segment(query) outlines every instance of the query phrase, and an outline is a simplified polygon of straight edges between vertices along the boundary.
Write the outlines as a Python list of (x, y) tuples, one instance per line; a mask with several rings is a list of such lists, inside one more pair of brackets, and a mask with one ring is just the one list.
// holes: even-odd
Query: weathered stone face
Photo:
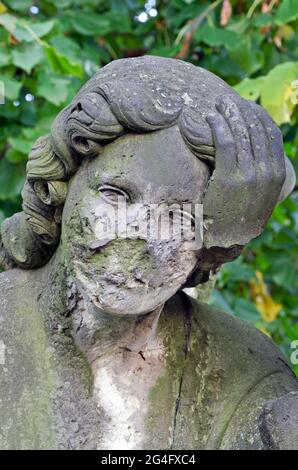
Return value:
[[(65, 200), (68, 182), (82, 165), (103, 153), (107, 155), (107, 142), (114, 142), (117, 150), (114, 167), (125, 174), (129, 171), (128, 156), (132, 154), (131, 144), (132, 135), (143, 135), (142, 143), (148, 138), (148, 146), (155, 144), (154, 153), (146, 150), (134, 177), (145, 188), (142, 203), (189, 199), (189, 194), (179, 194), (191, 177), (184, 174), (182, 158), (187, 150), (210, 167), (209, 183), (201, 202), (204, 206), (204, 247), (198, 269), (188, 283), (194, 285), (205, 281), (210, 273), (239, 254), (241, 247), (261, 233), (276, 204), (290, 192), (294, 184), (294, 174), (290, 163), (285, 159), (281, 133), (265, 111), (254, 103), (243, 99), (223, 81), (208, 71), (179, 60), (146, 56), (114, 61), (101, 69), (85, 84), (67, 107), (60, 112), (53, 123), (50, 135), (39, 138), (34, 145), (28, 159), (26, 180), (23, 191), (23, 211), (2, 223), (0, 233), (0, 264), (8, 268), (15, 265), (27, 269), (43, 267), (52, 257), (60, 242), (61, 213)], [(180, 135), (181, 150), (171, 135), (166, 134), (175, 128)], [(166, 131), (162, 142), (152, 135), (162, 130)], [(200, 175), (197, 183), (201, 191), (207, 180)], [(154, 176), (154, 184), (146, 179), (148, 174)], [(174, 180), (177, 194), (170, 194)], [(124, 149), (116, 147), (119, 137)], [(112, 172), (112, 159), (107, 158)], [(178, 188), (182, 173), (182, 187)], [(179, 163), (175, 155), (180, 152)], [(151, 193), (147, 188), (152, 183)]]
[[(184, 284), (196, 265), (197, 253), (183, 238), (167, 237), (158, 240), (155, 232), (147, 231), (146, 217), (151, 204), (158, 205), (162, 209), (174, 204), (178, 212), (184, 203), (200, 203), (207, 184), (209, 173), (206, 164), (196, 158), (186, 146), (177, 126), (168, 129), (148, 134), (134, 134), (123, 136), (105, 147), (102, 153), (82, 166), (71, 181), (62, 223), (62, 243), (69, 271), (82, 290), (89, 296), (97, 307), (108, 313), (121, 314), (142, 314), (153, 310), (168, 299)], [(102, 230), (108, 214), (117, 214), (118, 195), (123, 205), (126, 200), (126, 213), (118, 213), (118, 221), (121, 216), (127, 233), (116, 238), (110, 237)], [(151, 219), (151, 228), (157, 228), (158, 219)]]

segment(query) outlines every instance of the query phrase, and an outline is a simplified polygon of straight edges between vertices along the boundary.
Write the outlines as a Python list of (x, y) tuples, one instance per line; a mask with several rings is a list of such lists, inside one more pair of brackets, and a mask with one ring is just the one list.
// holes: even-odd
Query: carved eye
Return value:
[(130, 199), (127, 193), (124, 191), (122, 189), (107, 185), (104, 185), (99, 188), (99, 192), (103, 200), (111, 204), (117, 204), (119, 199), (123, 199), (124, 197), (126, 201), (129, 201)]

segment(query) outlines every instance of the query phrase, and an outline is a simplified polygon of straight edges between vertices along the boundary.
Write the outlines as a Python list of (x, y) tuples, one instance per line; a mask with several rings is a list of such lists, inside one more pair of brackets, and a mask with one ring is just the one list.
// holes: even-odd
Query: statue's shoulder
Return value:
[(255, 377), (259, 379), (269, 373), (282, 372), (295, 377), (285, 357), (280, 350), (269, 337), (248, 323), (234, 316), (207, 304), (194, 299), (183, 292), (179, 292), (165, 304), (165, 315), (169, 323), (182, 323), (186, 324), (191, 323), (190, 333), (193, 348), (197, 350), (197, 354), (202, 355), (202, 348), (207, 351), (215, 366), (229, 370), (230, 377), (234, 372), (239, 376), (241, 369), (249, 382)]
[(1, 398), (0, 407), (0, 449), (47, 448), (54, 444), (51, 432), (51, 425), (53, 418), (51, 403), (51, 396), (54, 380), (50, 357), (48, 338), (40, 313), (37, 307), (38, 289), (34, 274), (21, 269), (13, 269), (0, 274), (0, 394)]
[(297, 450), (298, 446), (298, 392), (291, 392), (265, 404), (259, 419), (259, 426), (261, 430), (265, 447), (269, 449)]
[(28, 281), (28, 272), (24, 270), (16, 268), (17, 269), (11, 269), (6, 271), (0, 272), (0, 279), (1, 293), (3, 288), (7, 290), (8, 289), (14, 289), (14, 288), (24, 284), (24, 282)]
[[(279, 440), (281, 448), (291, 447), (298, 426), (292, 424), (291, 436), (285, 437), (281, 423), (287, 417), (286, 404), (289, 408), (290, 398), (297, 401), (298, 382), (285, 358), (276, 345), (265, 335), (242, 320), (208, 305), (196, 301), (183, 293), (179, 293), (166, 304), (165, 314), (168, 323), (173, 324), (171, 342), (178, 343), (183, 327), (186, 332), (185, 353), (183, 365), (183, 379), (180, 396), (181, 407), (181, 416), (177, 414), (176, 422), (181, 422), (181, 428), (177, 425), (177, 445), (192, 445), (195, 449), (199, 442), (200, 448), (211, 449), (260, 449), (269, 448), (270, 433), (279, 435), (274, 440)], [(269, 422), (273, 413), (265, 410), (274, 409), (275, 424), (270, 428)], [(187, 428), (182, 423), (186, 421), (193, 424)]]
[(0, 317), (4, 318), (11, 312), (15, 311), (18, 304), (21, 305), (24, 301), (24, 292), (29, 293), (26, 297), (30, 298), (30, 292), (32, 295), (36, 287), (34, 282), (31, 282), (29, 272), (19, 269), (11, 269), (11, 270), (0, 272)]
[[(208, 305), (189, 299), (193, 317), (192, 328), (194, 336), (202, 336), (207, 340), (209, 359), (209, 371), (210, 377), (217, 374), (220, 378), (217, 385), (220, 389), (221, 403), (218, 408), (222, 411), (221, 417), (217, 421), (209, 438), (208, 445), (222, 448), (249, 449), (296, 448), (298, 427), (297, 421), (298, 413), (298, 382), (285, 357), (271, 339), (247, 323), (233, 316)], [(294, 411), (295, 419), (288, 417), (291, 406)], [(226, 429), (223, 434), (219, 429)]]
[[(229, 364), (237, 364), (237, 368), (245, 367), (245, 373), (251, 373), (255, 376), (265, 374), (266, 376), (269, 372), (282, 371), (294, 375), (285, 357), (280, 350), (269, 337), (248, 323), (232, 315), (211, 306), (188, 297), (192, 312), (194, 329), (205, 331), (209, 339), (210, 347), (220, 353)], [(246, 369), (250, 364), (253, 369)]]

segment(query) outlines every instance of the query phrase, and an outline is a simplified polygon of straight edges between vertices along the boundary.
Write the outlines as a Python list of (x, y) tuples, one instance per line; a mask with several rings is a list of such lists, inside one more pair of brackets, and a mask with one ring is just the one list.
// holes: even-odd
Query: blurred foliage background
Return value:
[[(181, 0), (149, 0), (145, 3), (137, 0), (46, 0), (42, 1), (18, 0), (0, 1), (0, 101), (5, 90), (5, 102), (0, 105), (0, 221), (20, 209), (20, 193), (24, 180), (26, 159), (34, 139), (49, 131), (51, 123), (60, 109), (68, 103), (82, 84), (98, 69), (114, 59), (149, 54), (180, 58), (210, 70), (235, 87), (242, 96), (259, 102), (266, 108), (283, 132), (286, 152), (298, 169), (297, 99), (298, 95), (298, 0), (221, 0), (213, 1)], [(209, 302), (255, 325), (274, 339), (289, 358), (293, 350), (293, 341), (298, 340), (298, 252), (297, 241), (298, 227), (298, 198), (297, 191), (276, 209), (265, 232), (247, 246), (240, 258), (222, 268)]]

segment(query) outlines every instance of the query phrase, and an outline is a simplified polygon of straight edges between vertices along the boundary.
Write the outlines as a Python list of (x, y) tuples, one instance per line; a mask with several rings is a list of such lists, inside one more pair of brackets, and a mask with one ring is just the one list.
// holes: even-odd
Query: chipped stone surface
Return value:
[(99, 407), (102, 411), (104, 418), (101, 423), (104, 435), (103, 441), (98, 444), (98, 449), (126, 450), (143, 448), (144, 437), (146, 436), (146, 416), (148, 412), (149, 394), (150, 390), (163, 370), (163, 349), (157, 349), (137, 352), (125, 351), (114, 354), (101, 366), (100, 362), (93, 365), (95, 396)]

